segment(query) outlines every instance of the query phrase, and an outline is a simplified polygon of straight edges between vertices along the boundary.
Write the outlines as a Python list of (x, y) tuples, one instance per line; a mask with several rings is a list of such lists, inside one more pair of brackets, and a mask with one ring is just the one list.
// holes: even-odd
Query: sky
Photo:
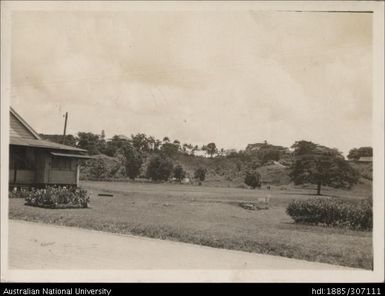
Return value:
[(363, 13), (272, 12), (245, 10), (232, 11), (121, 11), (117, 12), (99, 11), (17, 11), (12, 16), (11, 105), (39, 133), (62, 134), (64, 124), (64, 113), (69, 112), (67, 133), (74, 134), (82, 130), (100, 134), (103, 129), (108, 137), (118, 134), (130, 135), (140, 132), (160, 138), (167, 136), (173, 140), (200, 145), (215, 142), (218, 147), (228, 149), (244, 149), (247, 144), (267, 141), (275, 145), (291, 146), (296, 140), (307, 140), (338, 149), (346, 154), (351, 148), (372, 145), (372, 15)]

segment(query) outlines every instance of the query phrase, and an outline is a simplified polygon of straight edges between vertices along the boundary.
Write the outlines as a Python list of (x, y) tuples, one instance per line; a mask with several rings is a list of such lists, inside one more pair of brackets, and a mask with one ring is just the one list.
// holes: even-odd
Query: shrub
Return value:
[(84, 208), (88, 207), (89, 197), (86, 190), (74, 187), (64, 187), (48, 186), (44, 189), (31, 189), (28, 193), (25, 199), (27, 205), (50, 208)]
[(125, 159), (123, 155), (119, 154), (115, 157), (111, 157), (103, 155), (99, 155), (95, 156), (91, 159), (81, 162), (81, 178), (95, 180), (103, 180), (108, 178), (121, 177), (125, 176), (125, 170), (124, 163)]
[[(207, 170), (204, 168), (197, 168), (194, 172), (194, 178), (197, 179), (202, 182), (204, 181), (206, 176)], [(199, 185), (201, 185), (200, 183)]]
[(257, 172), (249, 172), (251, 171), (247, 172), (244, 180), (245, 184), (249, 186), (254, 189), (257, 187), (261, 187), (261, 178), (259, 173)]
[(290, 202), (286, 210), (287, 214), (291, 216), (296, 223), (310, 224), (315, 225), (323, 225), (340, 227), (344, 227), (357, 230), (372, 230), (372, 206), (369, 199), (355, 202), (341, 200), (334, 198), (311, 198), (313, 199), (301, 200), (295, 200)]
[(102, 158), (94, 158), (96, 159), (92, 159), (87, 162), (90, 168), (89, 170), (90, 174), (93, 178), (101, 179), (106, 177), (107, 175), (107, 168), (105, 163)]

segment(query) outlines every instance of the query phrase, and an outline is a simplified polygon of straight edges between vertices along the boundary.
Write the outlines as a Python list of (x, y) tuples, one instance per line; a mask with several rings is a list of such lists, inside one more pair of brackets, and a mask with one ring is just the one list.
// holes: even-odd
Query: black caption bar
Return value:
[(351, 296), (362, 295), (384, 296), (384, 283), (365, 283), (345, 284), (341, 283), (335, 284), (300, 283), (294, 284), (288, 283), (284, 284), (278, 283), (246, 284), (210, 283), (186, 284), (174, 284), (170, 283), (160, 284), (135, 284), (113, 283), (1, 283), (1, 295), (69, 295), (73, 296), (82, 295), (104, 295), (108, 296), (123, 295), (135, 295), (134, 292), (138, 291), (158, 294), (162, 292), (169, 293), (175, 292), (179, 293), (188, 291), (189, 293), (200, 292), (234, 293), (239, 296), (243, 293), (252, 293), (249, 295), (266, 295), (292, 295), (320, 295), (324, 296), (343, 295), (347, 295)]

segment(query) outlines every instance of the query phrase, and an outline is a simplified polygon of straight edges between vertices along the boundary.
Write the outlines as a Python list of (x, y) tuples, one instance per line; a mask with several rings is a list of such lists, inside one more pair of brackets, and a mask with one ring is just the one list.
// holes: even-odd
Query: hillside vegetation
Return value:
[[(117, 180), (136, 179), (147, 182), (151, 180), (149, 169), (149, 163), (157, 157), (164, 159), (173, 166), (183, 170), (177, 179), (187, 183), (214, 186), (247, 188), (244, 177), (248, 174), (254, 174), (258, 176), (258, 186), (290, 186), (294, 180), (296, 185), (309, 183), (316, 184), (318, 179), (309, 179), (306, 174), (313, 174), (314, 170), (324, 174), (328, 172), (323, 178), (327, 177), (338, 165), (339, 169), (333, 172), (334, 176), (330, 180), (322, 179), (323, 186), (342, 187), (348, 188), (357, 183), (366, 186), (371, 186), (372, 176), (372, 162), (359, 162), (360, 157), (373, 155), (370, 147), (353, 148), (347, 157), (351, 161), (347, 162), (338, 150), (305, 141), (298, 141), (290, 148), (271, 144), (267, 142), (250, 144), (243, 150), (238, 151), (233, 149), (227, 150), (217, 148), (215, 143), (211, 143), (201, 146), (185, 143), (165, 137), (161, 140), (142, 134), (138, 134), (127, 137), (123, 135), (116, 135), (109, 139), (105, 139), (104, 132), (100, 135), (82, 132), (76, 136), (67, 135), (66, 144), (83, 148), (94, 158), (81, 164), (81, 178), (87, 180)], [(175, 173), (169, 168), (160, 180), (175, 181)], [(62, 141), (62, 137), (55, 135), (41, 135), (46, 139), (57, 142)], [(197, 178), (196, 172), (199, 168), (203, 173), (203, 178)], [(294, 179), (292, 174), (295, 164), (298, 175)]]
[[(168, 156), (175, 165), (180, 165), (184, 170), (189, 183), (197, 183), (194, 179), (194, 173), (199, 167), (206, 171), (205, 179), (203, 184), (212, 186), (237, 187), (247, 187), (244, 183), (244, 179), (246, 174), (250, 169), (260, 173), (262, 184), (280, 185), (286, 185), (290, 183), (289, 172), (289, 161), (287, 155), (285, 161), (276, 160), (261, 160), (255, 152), (233, 152), (228, 155), (218, 155), (211, 157), (191, 155), (180, 151), (176, 153)], [(113, 157), (102, 154), (93, 155), (93, 159), (82, 163), (81, 172), (82, 179), (89, 180), (122, 179), (126, 179), (124, 163), (124, 156), (118, 154)], [(146, 179), (146, 172), (149, 162), (158, 152), (151, 151), (143, 153), (143, 163), (138, 175), (138, 179)]]
[[(191, 183), (194, 183), (194, 171), (198, 168), (203, 168), (207, 170), (206, 178), (203, 184), (213, 186), (247, 188), (244, 182), (244, 177), (248, 167), (247, 163), (240, 163), (238, 160), (229, 158), (215, 158), (195, 157), (187, 156), (182, 154), (177, 156), (174, 160), (176, 164), (180, 164), (184, 168)], [(89, 161), (81, 166), (81, 176), (83, 180), (106, 180), (110, 179), (123, 180), (128, 178), (125, 176), (124, 167), (122, 164), (122, 159), (118, 157), (111, 157), (101, 154), (93, 156), (95, 159)], [(262, 176), (262, 184), (266, 185), (287, 186), (291, 183), (289, 175), (290, 171), (290, 167), (282, 165), (278, 161), (261, 166), (256, 169)], [(361, 176), (358, 187), (370, 187), (372, 183), (372, 163), (352, 163), (351, 165), (358, 170)], [(147, 161), (145, 161), (140, 173), (139, 180), (144, 179), (147, 165), (151, 155), (148, 155)], [(103, 162), (103, 165), (100, 165), (100, 176), (97, 175), (98, 162)]]

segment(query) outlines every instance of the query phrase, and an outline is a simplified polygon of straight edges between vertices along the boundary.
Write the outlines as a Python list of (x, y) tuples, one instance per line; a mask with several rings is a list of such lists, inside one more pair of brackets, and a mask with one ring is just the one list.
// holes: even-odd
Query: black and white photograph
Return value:
[(377, 282), (384, 278), (384, 2), (377, 1), (1, 1), (1, 282)]

